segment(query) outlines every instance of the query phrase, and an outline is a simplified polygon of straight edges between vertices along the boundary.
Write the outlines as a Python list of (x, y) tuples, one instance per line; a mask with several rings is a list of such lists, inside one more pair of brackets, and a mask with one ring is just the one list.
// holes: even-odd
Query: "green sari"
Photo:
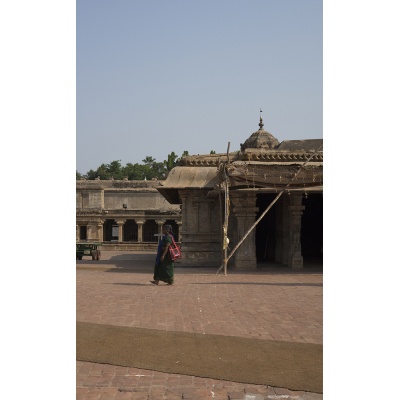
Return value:
[(159, 245), (157, 255), (156, 261), (154, 269), (154, 274), (153, 279), (156, 281), (161, 281), (165, 282), (169, 284), (174, 284), (174, 263), (171, 258), (169, 251), (166, 254), (163, 261), (160, 260), (162, 254), (167, 246), (172, 245), (172, 239), (170, 235), (165, 235), (162, 239)]

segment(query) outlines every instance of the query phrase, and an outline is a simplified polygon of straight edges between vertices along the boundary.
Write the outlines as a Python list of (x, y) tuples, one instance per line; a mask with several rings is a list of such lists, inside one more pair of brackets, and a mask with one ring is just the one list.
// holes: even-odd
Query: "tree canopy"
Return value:
[(85, 174), (76, 171), (76, 180), (82, 179), (93, 180), (97, 178), (101, 180), (111, 180), (109, 179), (120, 180), (126, 178), (129, 180), (150, 180), (154, 178), (161, 180), (166, 179), (169, 172), (177, 165), (181, 158), (189, 155), (188, 151), (184, 151), (180, 159), (177, 154), (172, 151), (163, 162), (157, 162), (156, 159), (151, 156), (147, 156), (142, 160), (142, 164), (136, 163), (135, 164), (129, 163), (122, 167), (121, 160), (115, 160), (107, 164), (102, 164), (95, 170), (90, 170)]

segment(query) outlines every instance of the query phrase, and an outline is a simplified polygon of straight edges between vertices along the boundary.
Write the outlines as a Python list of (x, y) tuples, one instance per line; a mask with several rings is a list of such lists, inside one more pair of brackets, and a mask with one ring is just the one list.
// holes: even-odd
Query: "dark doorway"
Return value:
[(147, 220), (143, 226), (143, 241), (146, 242), (158, 242), (158, 236), (154, 236), (159, 233), (158, 232), (158, 226), (155, 220)]
[(87, 227), (85, 226), (80, 226), (80, 234), (79, 239), (82, 240), (87, 240)]
[[(257, 225), (256, 228), (256, 253), (257, 263), (262, 263), (270, 261), (275, 261), (276, 235), (276, 203), (272, 207)], [(257, 200), (256, 205), (260, 210), (257, 212), (256, 221), (275, 198), (277, 194), (261, 193), (257, 195)]]
[(123, 228), (123, 234), (124, 242), (137, 242), (138, 240), (138, 227), (137, 223), (133, 220), (127, 220), (124, 225)]
[(308, 194), (306, 198), (304, 195), (302, 203), (305, 208), (302, 217), (301, 238), (302, 254), (304, 262), (322, 262), (323, 258), (322, 247), (323, 249), (323, 198), (322, 194)]
[(116, 223), (114, 219), (107, 219), (104, 224), (103, 227), (103, 240), (106, 241), (110, 241), (113, 239), (112, 232), (112, 228)]

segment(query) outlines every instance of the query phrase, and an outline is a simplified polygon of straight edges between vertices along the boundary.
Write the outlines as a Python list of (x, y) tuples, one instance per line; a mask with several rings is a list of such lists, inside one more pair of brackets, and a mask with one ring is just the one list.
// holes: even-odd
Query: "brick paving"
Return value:
[[(233, 336), (259, 339), (322, 344), (322, 268), (305, 268), (301, 270), (290, 270), (286, 268), (261, 268), (257, 271), (245, 272), (228, 271), (227, 277), (221, 272), (216, 276), (217, 268), (191, 268), (175, 267), (175, 286), (167, 286), (161, 283), (157, 286), (150, 284), (155, 254), (126, 252), (103, 252), (101, 261), (93, 261), (88, 258), (78, 261), (76, 274), (77, 296), (76, 314), (78, 321), (162, 330)], [(116, 400), (121, 399), (165, 399), (264, 400), (271, 399), (322, 400), (322, 394), (293, 391), (283, 388), (237, 383), (116, 366), (83, 362), (77, 362), (77, 400), (102, 399)]]

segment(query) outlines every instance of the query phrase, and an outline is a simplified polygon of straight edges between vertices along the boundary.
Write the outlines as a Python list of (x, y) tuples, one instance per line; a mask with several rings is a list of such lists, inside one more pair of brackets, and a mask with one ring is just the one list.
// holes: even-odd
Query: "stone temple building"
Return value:
[[(165, 181), (145, 181), (111, 180), (77, 181), (76, 192), (76, 242), (102, 242), (102, 249), (137, 250), (155, 250), (162, 231), (162, 225), (168, 223), (173, 226), (175, 238), (181, 243), (182, 259), (178, 261), (179, 265), (190, 267), (220, 267), (232, 250), (236, 249), (226, 266), (230, 269), (253, 269), (258, 267), (282, 264), (294, 268), (300, 268), (309, 263), (322, 263), (323, 223), (323, 158), (322, 139), (278, 141), (273, 135), (265, 130), (261, 116), (258, 128), (241, 146), (240, 150), (226, 154), (210, 154), (184, 157), (176, 167), (172, 169)], [(245, 236), (244, 241), (236, 248)]]
[(162, 225), (168, 223), (172, 225), (177, 239), (180, 234), (181, 214), (180, 205), (171, 204), (157, 191), (157, 187), (161, 185), (160, 181), (96, 180), (78, 180), (76, 184), (76, 242), (97, 242), (102, 243), (102, 249), (139, 250), (156, 249), (159, 237), (162, 233)]
[[(229, 260), (228, 269), (252, 269), (265, 265), (283, 264), (293, 268), (302, 268), (305, 262), (317, 262), (322, 264), (322, 244), (323, 228), (322, 224), (323, 159), (322, 139), (278, 141), (272, 134), (263, 129), (263, 120), (260, 116), (259, 129), (250, 136), (241, 146), (240, 151), (227, 154), (215, 154), (185, 157), (170, 173), (167, 179), (156, 188), (170, 204), (181, 205), (182, 212), (181, 241), (182, 255), (181, 266), (220, 266), (224, 259), (223, 243), (227, 243), (222, 229), (227, 221), (228, 255), (247, 234), (243, 242)], [(276, 201), (254, 228), (250, 230), (269, 205)]]

